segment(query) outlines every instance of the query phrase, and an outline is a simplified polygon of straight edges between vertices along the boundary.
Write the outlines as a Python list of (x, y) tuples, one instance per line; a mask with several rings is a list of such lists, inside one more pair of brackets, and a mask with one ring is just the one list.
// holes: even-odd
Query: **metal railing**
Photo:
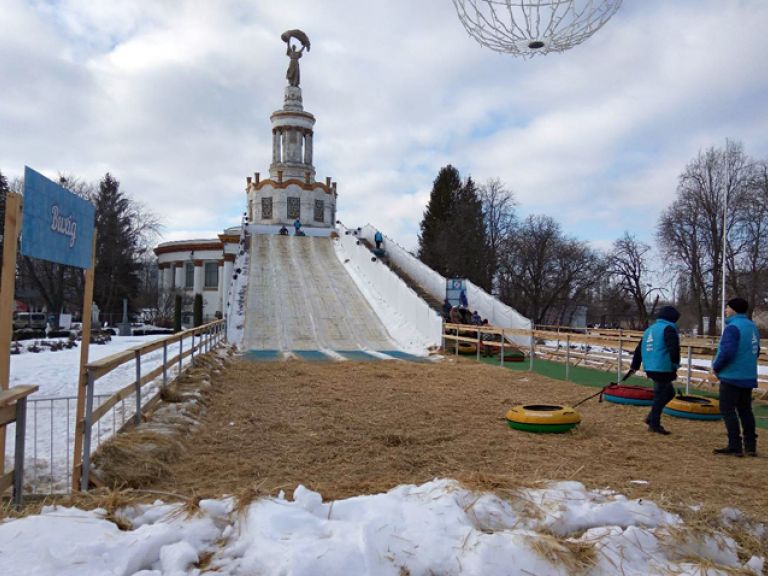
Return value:
[[(71, 459), (74, 442), (76, 396), (29, 398), (27, 409), (27, 443), (24, 485), (26, 492), (36, 494), (52, 494), (68, 492), (71, 482)], [(94, 449), (123, 426), (132, 414), (132, 409), (122, 402), (112, 407), (109, 414), (97, 423), (94, 438)], [(112, 394), (95, 394), (95, 404), (100, 405), (109, 398)]]
[[(616, 331), (593, 333), (581, 333), (569, 331), (512, 329), (504, 329), (495, 327), (445, 323), (443, 336), (445, 353), (461, 353), (460, 346), (465, 344), (463, 353), (475, 354), (479, 360), (482, 347), (494, 349), (499, 353), (500, 364), (504, 366), (507, 343), (513, 337), (525, 337), (528, 344), (517, 347), (526, 353), (530, 371), (537, 357), (565, 364), (565, 375), (568, 380), (570, 367), (578, 365), (609, 371), (614, 371), (619, 379), (631, 363), (634, 350), (640, 340), (642, 332)], [(707, 338), (682, 337), (681, 342), (681, 367), (679, 380), (685, 381), (687, 391), (690, 386), (715, 386), (718, 379), (706, 368), (706, 362), (712, 360), (718, 343)], [(768, 389), (768, 375), (761, 373), (758, 377), (758, 387), (764, 395)], [(761, 354), (759, 366), (768, 365)], [(483, 335), (488, 335), (498, 340), (485, 340)], [(694, 360), (706, 361), (698, 364)]]
[[(192, 366), (195, 361), (195, 354), (206, 353), (222, 342), (226, 335), (226, 325), (224, 320), (218, 320), (213, 322), (175, 334), (151, 343), (135, 347), (88, 364), (86, 368), (86, 390), (85, 413), (83, 419), (75, 423), (73, 483), (79, 478), (79, 486), (81, 490), (88, 490), (91, 459), (91, 453), (95, 447), (93, 440), (93, 429), (119, 402), (125, 403), (132, 396), (134, 407), (125, 424), (138, 425), (141, 421), (142, 408), (150, 402), (154, 394), (142, 394), (142, 388), (162, 375), (162, 386), (168, 385), (170, 367), (178, 364), (177, 375), (183, 371), (183, 361), (188, 355)], [(96, 396), (95, 388), (97, 381), (130, 362), (134, 364), (135, 378), (132, 383), (118, 390), (97, 406), (94, 405)], [(162, 361), (160, 365), (147, 371), (141, 359), (162, 349)], [(169, 346), (178, 343), (178, 353), (169, 359)], [(183, 341), (188, 338), (192, 339), (189, 348), (185, 349)]]
[[(88, 458), (105, 441), (140, 418), (137, 408), (144, 409), (157, 398), (161, 386), (167, 384), (194, 362), (198, 355), (211, 350), (223, 341), (226, 333), (223, 320), (162, 338), (91, 363), (86, 368), (91, 384), (90, 388), (91, 418), (88, 432), (89, 438)], [(26, 443), (23, 484), (25, 493), (38, 495), (64, 493), (81, 486), (81, 479), (78, 475), (76, 486), (73, 480), (73, 457), (77, 434), (76, 411), (78, 396), (40, 397), (27, 398)], [(117, 392), (96, 393), (95, 387), (103, 377), (112, 388), (120, 386)], [(85, 444), (85, 417), (81, 421), (81, 446)], [(9, 434), (14, 434), (14, 423), (8, 424)], [(12, 458), (9, 445), (5, 459)], [(126, 388), (137, 394), (124, 394)], [(137, 378), (142, 384), (136, 389)], [(122, 385), (132, 380), (127, 386)]]

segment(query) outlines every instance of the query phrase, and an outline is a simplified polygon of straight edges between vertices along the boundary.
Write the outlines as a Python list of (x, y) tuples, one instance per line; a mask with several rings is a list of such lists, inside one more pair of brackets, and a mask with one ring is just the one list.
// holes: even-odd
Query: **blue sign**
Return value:
[(83, 268), (90, 268), (92, 264), (92, 249), (95, 215), (95, 208), (91, 203), (77, 196), (28, 167), (25, 167), (23, 217), (21, 247), (21, 253), (26, 256)]

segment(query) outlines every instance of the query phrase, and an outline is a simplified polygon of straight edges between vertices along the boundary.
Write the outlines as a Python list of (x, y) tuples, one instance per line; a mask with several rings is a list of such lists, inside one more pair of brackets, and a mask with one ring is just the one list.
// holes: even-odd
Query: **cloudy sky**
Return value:
[(617, 15), (589, 41), (568, 52), (525, 60), (483, 49), (464, 32), (450, 0), (124, 0), (0, 0), (0, 169), (10, 179), (22, 175), (25, 163), (52, 178), (60, 172), (95, 181), (108, 171), (120, 180), (124, 191), (149, 206), (163, 221), (165, 240), (208, 237), (237, 222), (245, 206), (244, 179), (254, 172), (266, 173), (271, 159), (270, 113), (281, 107), (287, 60), (280, 32), (299, 27), (311, 37), (312, 49), (300, 62), (305, 109), (316, 115), (314, 162), (319, 180), (331, 175), (339, 184), (339, 217), (346, 225), (374, 224), (409, 248), (416, 246), (419, 222), (439, 167), (450, 163), (480, 183), (499, 177), (516, 195), (521, 215), (544, 212), (560, 221), (566, 232), (605, 248), (626, 230), (650, 240), (659, 212), (672, 200), (679, 172), (703, 148), (723, 145), (726, 138), (740, 140), (751, 157), (768, 159), (768, 1), (759, 0), (626, 0)]

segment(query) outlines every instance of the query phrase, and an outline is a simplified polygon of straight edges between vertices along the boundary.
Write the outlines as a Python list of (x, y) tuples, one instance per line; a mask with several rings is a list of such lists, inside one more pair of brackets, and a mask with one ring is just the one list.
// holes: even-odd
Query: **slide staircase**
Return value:
[[(442, 315), (442, 308), (443, 302), (431, 294), (401, 268), (385, 256), (380, 259), (384, 263), (409, 287), (434, 310), (437, 314)], [(367, 238), (360, 238), (362, 244), (373, 252), (374, 246)]]

